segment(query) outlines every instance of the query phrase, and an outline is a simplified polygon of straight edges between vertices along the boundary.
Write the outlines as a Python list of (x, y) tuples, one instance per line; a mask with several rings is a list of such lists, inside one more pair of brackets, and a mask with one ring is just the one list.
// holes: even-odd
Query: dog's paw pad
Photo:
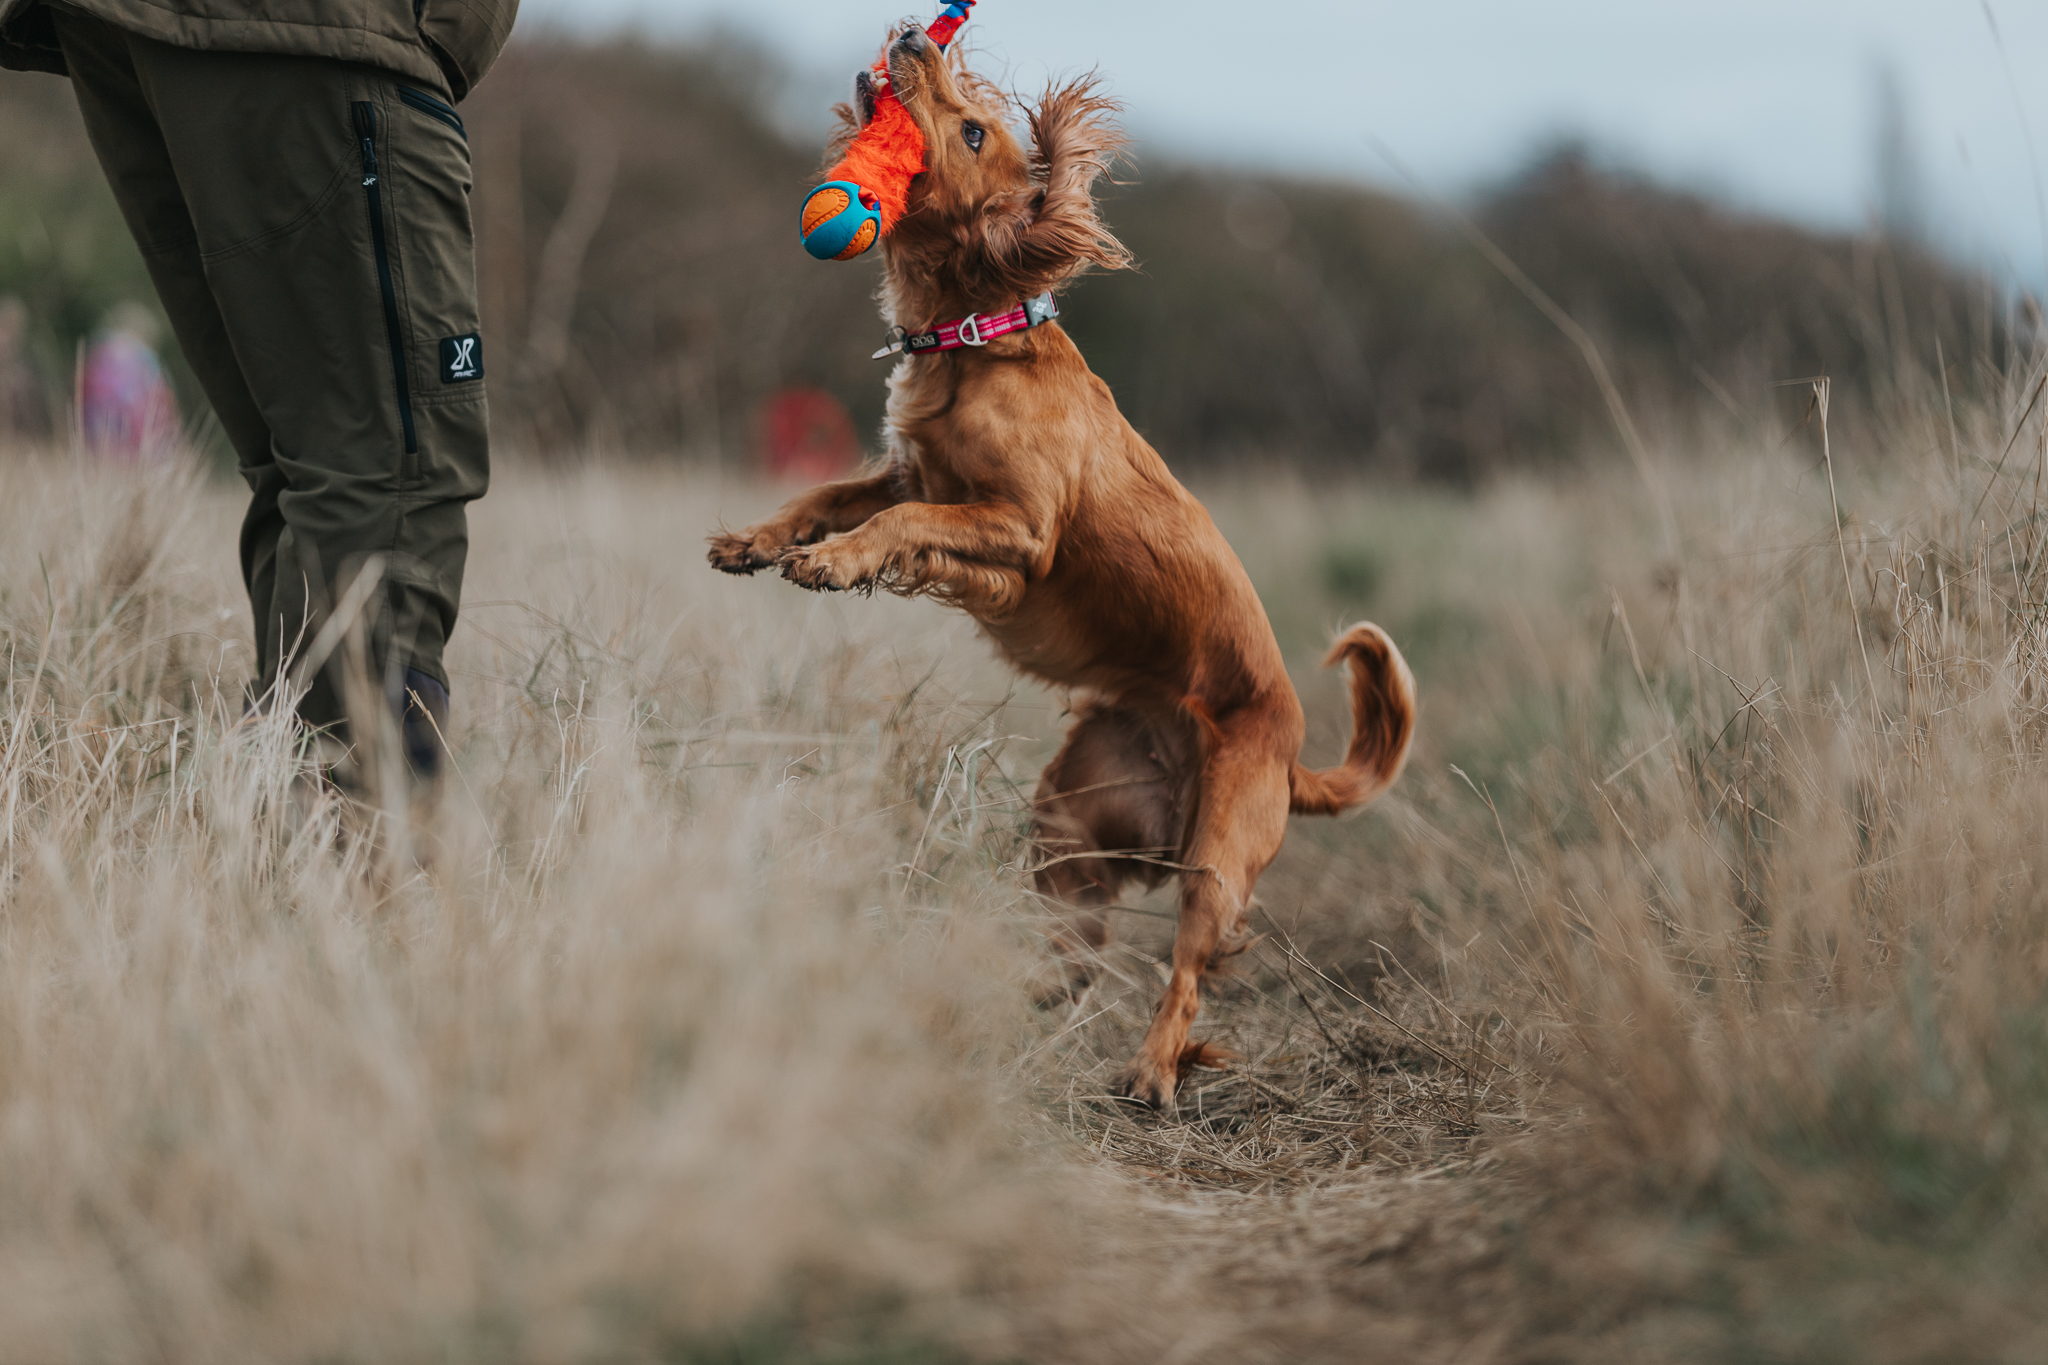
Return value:
[(707, 560), (712, 567), (729, 574), (748, 575), (773, 563), (772, 557), (761, 553), (755, 549), (750, 539), (734, 533), (720, 533), (709, 538)]
[(794, 547), (783, 552), (777, 559), (783, 578), (807, 589), (821, 591), (838, 591), (843, 588), (832, 565), (815, 551), (808, 548)]

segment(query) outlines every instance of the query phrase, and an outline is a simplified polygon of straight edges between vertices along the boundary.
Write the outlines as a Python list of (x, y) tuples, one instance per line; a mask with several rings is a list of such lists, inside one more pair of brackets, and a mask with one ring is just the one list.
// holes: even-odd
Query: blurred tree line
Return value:
[[(690, 48), (545, 37), (518, 42), (463, 110), (471, 139), (486, 357), (498, 433), (505, 444), (558, 455), (592, 447), (745, 459), (762, 399), (790, 385), (819, 386), (842, 399), (866, 434), (879, 423), (887, 365), (867, 359), (883, 330), (873, 304), (877, 262), (818, 265), (796, 246), (796, 207), (816, 175), (819, 147), (791, 142), (769, 115), (778, 77), (762, 57), (728, 41)], [(1109, 220), (1142, 261), (1140, 271), (1086, 279), (1070, 293), (1064, 321), (1133, 422), (1178, 466), (1273, 458), (1464, 482), (1501, 467), (1558, 462), (1611, 438), (1599, 397), (1576, 350), (1485, 257), (1452, 213), (1354, 185), (1145, 163), (1107, 193)], [(1959, 391), (1982, 382), (2011, 336), (2013, 301), (1984, 278), (1904, 240), (1818, 233), (1728, 210), (1601, 164), (1583, 149), (1562, 145), (1470, 206), (1471, 221), (1599, 340), (1637, 415), (1688, 423), (1703, 413), (1750, 414), (1774, 381), (1827, 372), (1845, 397), (1837, 409), (1874, 415), (1939, 378), (1937, 355)], [(76, 346), (117, 301), (154, 299), (93, 160), (62, 80), (0, 77), (0, 395), (33, 375), (50, 424), (60, 422)], [(177, 365), (188, 412), (204, 406)]]

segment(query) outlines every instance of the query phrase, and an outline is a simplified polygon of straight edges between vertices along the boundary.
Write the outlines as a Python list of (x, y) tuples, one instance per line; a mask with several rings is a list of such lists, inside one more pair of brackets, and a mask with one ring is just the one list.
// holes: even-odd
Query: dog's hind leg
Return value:
[(1175, 745), (1131, 710), (1092, 705), (1082, 712), (1059, 753), (1043, 772), (1034, 801), (1034, 840), (1038, 857), (1036, 889), (1056, 903), (1057, 922), (1049, 938), (1065, 972), (1062, 986), (1048, 993), (1048, 1001), (1078, 996), (1091, 981), (1109, 935), (1108, 912), (1125, 883), (1155, 885), (1168, 875), (1182, 825)]
[(1209, 1051), (1190, 1047), (1189, 1032), (1198, 1009), (1200, 979), (1219, 956), (1228, 954), (1242, 937), (1245, 912), (1255, 882), (1278, 851), (1284, 837), (1289, 808), (1289, 776), (1293, 755), (1255, 732), (1239, 737), (1219, 736), (1202, 766), (1195, 826), (1183, 859), (1181, 904), (1170, 978), (1137, 1056), (1116, 1080), (1117, 1092), (1159, 1108), (1172, 1102), (1183, 1061)]

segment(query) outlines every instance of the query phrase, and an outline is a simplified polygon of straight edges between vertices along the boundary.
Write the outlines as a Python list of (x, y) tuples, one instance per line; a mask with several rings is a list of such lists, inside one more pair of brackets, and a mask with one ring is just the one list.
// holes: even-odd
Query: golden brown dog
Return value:
[[(1374, 799), (1399, 776), (1414, 728), (1413, 680), (1401, 655), (1379, 627), (1363, 623), (1342, 634), (1326, 662), (1349, 661), (1355, 729), (1343, 765), (1316, 772), (1298, 763), (1305, 718), (1268, 619), (1240, 563), (1207, 514), (1127, 422), (1057, 323), (969, 348), (905, 357), (889, 379), (887, 463), (869, 475), (813, 488), (758, 525), (711, 537), (710, 563), (731, 574), (773, 567), (804, 588), (930, 594), (968, 611), (1016, 668), (1077, 694), (1076, 721), (1036, 794), (1037, 885), (1065, 906), (1058, 943), (1077, 989), (1107, 934), (1106, 913), (1124, 883), (1181, 875), (1181, 905), (1170, 980), (1138, 1055), (1117, 1080), (1121, 1093), (1155, 1105), (1170, 1104), (1183, 1068), (1221, 1055), (1187, 1040), (1203, 972), (1248, 941), (1244, 914), (1255, 881), (1281, 847), (1289, 812), (1330, 814)], [(913, 25), (887, 47), (891, 85), (922, 129), (929, 149), (903, 219), (885, 239), (884, 315), (914, 332), (973, 314), (998, 315), (1094, 266), (1120, 268), (1129, 258), (1096, 214), (1091, 187), (1123, 144), (1109, 104), (1087, 79), (1048, 94), (1030, 115), (1030, 153), (1005, 129), (1006, 97), (948, 58)], [(844, 118), (842, 145), (873, 112), (865, 75)]]

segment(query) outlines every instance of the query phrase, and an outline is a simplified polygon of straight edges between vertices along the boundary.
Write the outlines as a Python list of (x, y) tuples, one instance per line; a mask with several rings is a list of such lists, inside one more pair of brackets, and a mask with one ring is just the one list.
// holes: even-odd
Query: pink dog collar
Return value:
[(942, 324), (934, 330), (912, 335), (899, 325), (889, 330), (887, 344), (870, 358), (877, 359), (900, 353), (921, 354), (984, 345), (990, 340), (1015, 332), (1034, 328), (1058, 317), (1058, 307), (1051, 293), (1047, 292), (1026, 301), (1008, 312), (999, 315), (971, 314), (966, 318)]

